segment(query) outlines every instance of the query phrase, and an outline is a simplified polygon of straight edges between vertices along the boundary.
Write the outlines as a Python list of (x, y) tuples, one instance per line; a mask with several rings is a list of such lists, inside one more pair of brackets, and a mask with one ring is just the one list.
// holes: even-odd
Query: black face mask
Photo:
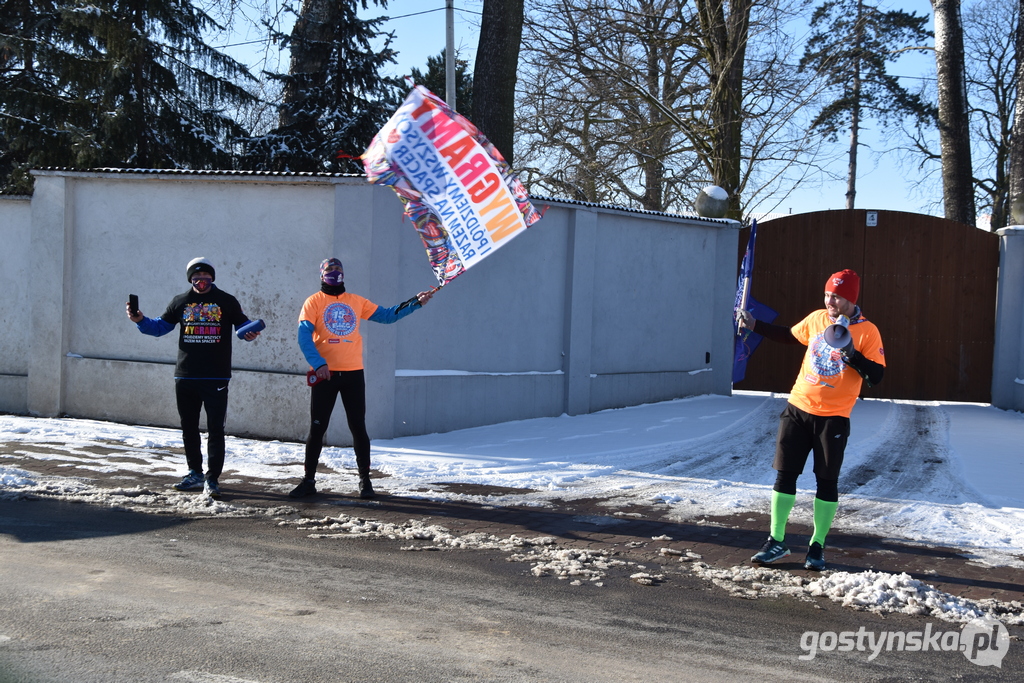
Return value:
[(200, 293), (205, 293), (211, 290), (213, 285), (212, 280), (205, 279), (201, 278), (198, 278), (191, 281), (194, 289)]
[(330, 295), (335, 296), (339, 295), (345, 292), (345, 286), (343, 282), (337, 285), (330, 285), (325, 282), (321, 281), (321, 291), (325, 293)]

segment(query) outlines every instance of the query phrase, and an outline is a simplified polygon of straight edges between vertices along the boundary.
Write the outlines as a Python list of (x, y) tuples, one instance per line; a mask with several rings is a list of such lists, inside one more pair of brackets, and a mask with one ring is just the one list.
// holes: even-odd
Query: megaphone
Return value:
[(823, 334), (824, 341), (830, 346), (836, 349), (844, 349), (852, 343), (852, 337), (848, 329), (850, 322), (849, 318), (843, 314), (837, 317), (835, 323), (827, 327)]

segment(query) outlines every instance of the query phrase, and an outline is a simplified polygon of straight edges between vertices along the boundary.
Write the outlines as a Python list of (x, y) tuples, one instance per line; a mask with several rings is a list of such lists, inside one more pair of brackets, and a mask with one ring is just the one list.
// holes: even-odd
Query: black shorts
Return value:
[(849, 418), (841, 416), (818, 416), (810, 414), (788, 403), (780, 417), (773, 468), (779, 471), (802, 473), (810, 451), (814, 454), (814, 474), (822, 479), (838, 479), (850, 430)]

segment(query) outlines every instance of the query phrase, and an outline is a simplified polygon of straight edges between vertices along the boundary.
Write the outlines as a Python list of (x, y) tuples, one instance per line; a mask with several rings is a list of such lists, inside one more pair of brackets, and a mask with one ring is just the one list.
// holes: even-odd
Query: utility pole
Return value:
[(445, 65), (446, 81), (446, 102), (452, 110), (456, 110), (456, 74), (454, 40), (454, 0), (446, 0), (446, 61)]

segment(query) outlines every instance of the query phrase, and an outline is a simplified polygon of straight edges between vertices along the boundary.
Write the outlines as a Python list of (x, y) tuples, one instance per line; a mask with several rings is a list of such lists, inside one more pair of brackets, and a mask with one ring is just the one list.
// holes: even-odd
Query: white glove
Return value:
[(756, 324), (756, 321), (750, 311), (740, 309), (736, 311), (736, 317), (738, 325), (741, 329), (746, 329), (753, 331)]

